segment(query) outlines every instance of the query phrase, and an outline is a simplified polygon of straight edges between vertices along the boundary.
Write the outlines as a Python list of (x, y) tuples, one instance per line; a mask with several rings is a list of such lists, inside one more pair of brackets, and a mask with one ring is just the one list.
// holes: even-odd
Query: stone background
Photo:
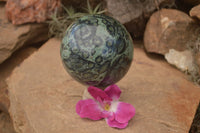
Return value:
[[(82, 7), (86, 7), (87, 3), (86, 0), (26, 0), (0, 0), (0, 133), (73, 133), (77, 132), (82, 133), (107, 132), (114, 133), (118, 132), (131, 133), (188, 133), (193, 133), (200, 132), (200, 117), (199, 111), (196, 111), (200, 101), (200, 89), (198, 85), (200, 82), (199, 74), (200, 56), (200, 0), (96, 0), (89, 0), (93, 8), (99, 3), (102, 3), (107, 15), (112, 16), (123, 24), (131, 34), (134, 41), (134, 45), (135, 49), (133, 62), (127, 75), (120, 81), (116, 84), (122, 89), (122, 96), (120, 100), (124, 102), (131, 103), (136, 109), (136, 115), (130, 122), (126, 129), (120, 130), (108, 127), (104, 120), (94, 122), (87, 119), (82, 119), (75, 113), (75, 105), (82, 97), (82, 93), (86, 87), (73, 80), (67, 73), (62, 65), (59, 53), (60, 45), (60, 40), (53, 37), (48, 38), (48, 26), (47, 21), (53, 13), (61, 11), (61, 3), (67, 7), (72, 6), (78, 11), (83, 11)], [(192, 83), (183, 72), (191, 74), (197, 84)]]

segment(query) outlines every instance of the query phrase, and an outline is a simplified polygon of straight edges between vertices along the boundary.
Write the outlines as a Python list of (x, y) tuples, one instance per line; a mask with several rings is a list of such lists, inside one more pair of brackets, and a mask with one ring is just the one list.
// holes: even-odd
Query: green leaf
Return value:
[(87, 9), (89, 14), (92, 14), (93, 9), (92, 8), (90, 4), (89, 0), (87, 0)]
[(93, 12), (94, 14), (98, 12), (96, 11), (99, 11), (101, 4), (100, 2), (95, 8)]
[(68, 26), (74, 22), (76, 20), (86, 15), (93, 14), (101, 14), (107, 11), (105, 10), (100, 10), (101, 4), (99, 4), (93, 9), (91, 5), (90, 4), (89, 0), (87, 0), (87, 8), (82, 8), (86, 11), (84, 12), (76, 12), (74, 8), (72, 7), (70, 7), (68, 8), (63, 5), (62, 4), (63, 12), (63, 13), (58, 14), (58, 12), (56, 12), (51, 16), (51, 20), (47, 21), (47, 22), (49, 25), (49, 35), (50, 37), (54, 36), (58, 38), (62, 38), (63, 37)]

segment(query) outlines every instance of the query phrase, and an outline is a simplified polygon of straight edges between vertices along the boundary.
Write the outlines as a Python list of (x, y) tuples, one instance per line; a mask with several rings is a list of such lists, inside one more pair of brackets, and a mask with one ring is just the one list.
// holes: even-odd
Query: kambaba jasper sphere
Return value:
[(64, 66), (69, 74), (75, 79), (80, 82), (88, 85), (103, 88), (115, 83), (121, 79), (127, 72), (131, 64), (133, 56), (133, 45), (132, 40), (129, 34), (123, 25), (122, 26), (119, 22), (112, 18), (104, 15), (88, 15), (90, 16), (85, 16), (79, 19), (71, 25), (68, 28), (64, 37), (62, 41), (60, 53)]

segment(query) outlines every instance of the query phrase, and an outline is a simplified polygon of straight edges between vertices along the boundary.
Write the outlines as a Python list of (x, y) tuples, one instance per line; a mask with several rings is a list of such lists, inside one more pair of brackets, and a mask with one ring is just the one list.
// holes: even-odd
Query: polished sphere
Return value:
[(69, 26), (64, 37), (62, 41), (60, 54), (63, 62), (64, 66), (69, 74), (75, 79), (84, 84), (98, 87), (103, 88), (115, 83), (121, 79), (127, 72), (131, 64), (133, 56), (133, 45), (132, 40), (129, 34), (126, 30), (124, 26), (114, 19), (110, 17), (103, 15), (88, 15), (90, 16), (85, 16), (81, 18)]

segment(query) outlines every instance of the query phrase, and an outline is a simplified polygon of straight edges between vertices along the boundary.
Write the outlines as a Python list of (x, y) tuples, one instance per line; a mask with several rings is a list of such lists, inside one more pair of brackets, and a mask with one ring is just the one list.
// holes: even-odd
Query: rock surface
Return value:
[(190, 10), (190, 16), (196, 18), (198, 18), (200, 21), (200, 4), (194, 7)]
[(60, 4), (60, 0), (7, 0), (6, 8), (6, 12), (8, 19), (12, 21), (12, 23), (17, 25), (26, 23), (31, 22), (39, 22), (37, 23), (43, 22), (50, 17), (50, 15), (56, 11), (58, 11), (61, 3)]
[(145, 27), (147, 21), (154, 11), (160, 8), (168, 6), (172, 7), (175, 3), (175, 0), (159, 0), (155, 2), (155, 0), (113, 0), (106, 0), (108, 13), (123, 24), (124, 24), (129, 31), (130, 32), (136, 37), (140, 37), (143, 36), (144, 31)]
[(5, 87), (1, 88), (3, 87), (0, 87), (0, 112), (2, 111), (6, 113), (8, 113), (8, 110), (10, 103), (8, 95), (8, 90), (7, 90), (6, 86), (7, 88), (5, 81), (6, 80), (0, 82), (2, 84), (0, 86), (5, 86)]
[(190, 71), (188, 72), (194, 71), (195, 67), (194, 69), (195, 63), (194, 65), (194, 60), (192, 52), (188, 50), (182, 51), (181, 52), (179, 51), (173, 50), (175, 49), (171, 49), (168, 51), (170, 52), (165, 54), (165, 58), (168, 62), (169, 63), (176, 66), (176, 67), (182, 71)]
[(48, 39), (48, 26), (45, 24), (29, 24), (21, 26), (14, 26), (6, 20), (4, 4), (0, 4), (0, 63), (1, 63), (9, 57), (15, 51), (21, 47), (27, 45), (35, 44), (41, 42), (42, 42)]
[(8, 114), (1, 112), (0, 113), (0, 133), (16, 133), (13, 127), (12, 121), (11, 120)]
[(186, 14), (177, 10), (171, 9), (163, 9), (159, 11), (158, 11), (152, 15), (150, 19), (147, 24), (144, 36), (144, 44), (147, 51), (156, 53), (163, 54), (163, 55), (169, 52), (169, 49), (174, 49), (180, 51), (181, 51), (185, 50), (191, 46), (194, 46), (197, 40), (200, 33), (200, 28), (198, 24)]
[[(197, 52), (195, 56), (194, 55), (195, 62), (199, 67), (200, 69), (200, 52)], [(199, 74), (200, 76), (200, 72), (199, 70)]]
[(11, 74), (14, 68), (20, 66), (20, 63), (31, 54), (35, 51), (36, 51), (36, 48), (28, 47), (29, 48), (25, 48), (18, 51), (10, 58), (6, 61), (0, 65), (0, 133), (15, 133), (12, 122), (9, 115), (8, 114), (8, 110), (10, 105), (10, 101), (8, 95), (8, 91), (7, 87), (8, 87), (6, 82), (6, 78)]
[(136, 109), (136, 115), (130, 122), (127, 128), (121, 131), (107, 126), (105, 120), (93, 121), (86, 119), (82, 119), (76, 114), (75, 109), (76, 103), (82, 98), (82, 94), (87, 87), (80, 84), (71, 78), (64, 69), (60, 57), (60, 41), (53, 39), (51, 39), (36, 52), (29, 57), (17, 68), (13, 71), (7, 82), (9, 87), (10, 108), (9, 112), (14, 123), (14, 127), (18, 133), (62, 133), (67, 132), (76, 133), (74, 132), (83, 133), (100, 133), (104, 132), (115, 133), (119, 132), (130, 133), (143, 133), (147, 132), (156, 133), (162, 132), (163, 133), (186, 133), (188, 132), (200, 98), (200, 89), (192, 83), (187, 80), (184, 74), (173, 68), (162, 59), (155, 57), (148, 57), (143, 50), (139, 48), (135, 48), (135, 57), (131, 67), (128, 73), (117, 85), (122, 89), (121, 101), (132, 104)]
[(10, 103), (8, 96), (8, 93), (6, 79), (12, 72), (14, 68), (19, 66), (21, 62), (35, 51), (36, 51), (36, 48), (29, 47), (18, 51), (10, 58), (6, 61), (0, 65), (0, 111), (2, 111), (8, 113), (8, 111)]

